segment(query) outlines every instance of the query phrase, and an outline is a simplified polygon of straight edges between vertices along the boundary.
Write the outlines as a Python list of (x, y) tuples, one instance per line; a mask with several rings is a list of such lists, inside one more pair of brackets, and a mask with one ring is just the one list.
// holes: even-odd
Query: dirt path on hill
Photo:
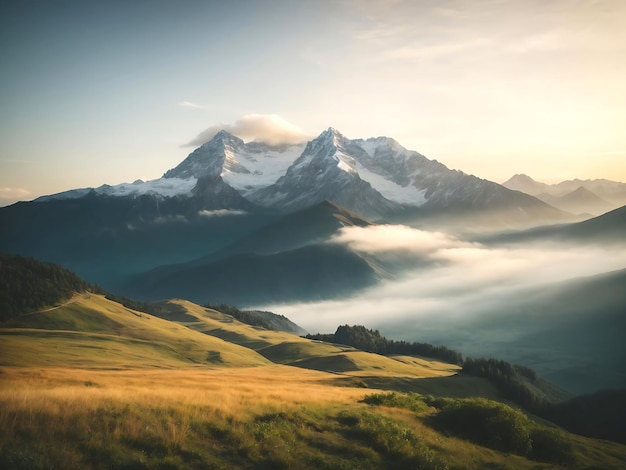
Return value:
[(69, 300), (59, 305), (36, 311), (23, 314), (18, 317), (18, 318), (31, 315), (49, 312), (68, 305), (76, 302), (82, 297), (86, 295), (91, 295), (84, 293), (80, 294), (76, 292)]

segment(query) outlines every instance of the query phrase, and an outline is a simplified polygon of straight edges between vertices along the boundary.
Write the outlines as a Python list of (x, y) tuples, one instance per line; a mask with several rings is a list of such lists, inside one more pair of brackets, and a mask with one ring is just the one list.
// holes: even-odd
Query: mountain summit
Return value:
[(165, 173), (162, 178), (153, 181), (80, 189), (41, 198), (40, 202), (58, 199), (81, 199), (88, 195), (136, 199), (143, 196), (145, 203), (154, 198), (157, 217), (178, 217), (179, 213), (161, 213), (173, 197), (176, 201), (171, 207), (185, 207), (185, 217), (204, 210), (240, 210), (251, 211), (262, 208), (284, 212), (293, 212), (329, 200), (371, 219), (404, 221), (425, 216), (478, 213), (482, 218), (491, 218), (494, 213), (516, 224), (543, 223), (562, 219), (564, 214), (541, 201), (492, 182), (448, 168), (443, 164), (403, 147), (391, 137), (361, 139), (350, 139), (334, 128), (330, 127), (308, 143), (274, 145), (253, 141), (247, 143), (225, 130), (218, 132), (212, 139), (191, 152), (185, 160)]

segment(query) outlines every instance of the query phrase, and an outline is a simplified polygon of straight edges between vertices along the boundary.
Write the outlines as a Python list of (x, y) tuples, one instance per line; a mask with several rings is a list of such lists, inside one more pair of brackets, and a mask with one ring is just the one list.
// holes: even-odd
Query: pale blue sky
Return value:
[(206, 129), (222, 124), (239, 130), (238, 122), (268, 122), (284, 129), (288, 122), (313, 136), (332, 125), (351, 138), (387, 135), (435, 160), (484, 178), (500, 181), (522, 171), (542, 181), (556, 181), (575, 177), (626, 180), (626, 4), (620, 0), (446, 0), (162, 1), (58, 1), (50, 2), (16, 2), (0, 10), (0, 205), (74, 188), (160, 177), (194, 149), (186, 145)]

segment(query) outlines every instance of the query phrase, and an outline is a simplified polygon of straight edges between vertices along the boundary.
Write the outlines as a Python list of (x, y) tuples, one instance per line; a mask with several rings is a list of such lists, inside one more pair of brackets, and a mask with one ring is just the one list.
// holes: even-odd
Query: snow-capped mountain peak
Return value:
[[(294, 211), (328, 200), (333, 201), (364, 216), (376, 219), (385, 218), (409, 208), (424, 208), (431, 212), (452, 208), (458, 210), (499, 208), (514, 200), (522, 207), (546, 205), (533, 198), (527, 199), (494, 183), (448, 168), (443, 164), (405, 148), (392, 138), (382, 137), (363, 139), (350, 139), (331, 126), (306, 144), (272, 146), (262, 142), (246, 142), (222, 129), (213, 138), (190, 153), (185, 160), (156, 180), (96, 188), (95, 193), (105, 196), (139, 196), (148, 195), (163, 198), (173, 197), (190, 198), (194, 208), (243, 208), (260, 206), (287, 211)], [(83, 189), (59, 195), (59, 198), (80, 198), (91, 189)]]

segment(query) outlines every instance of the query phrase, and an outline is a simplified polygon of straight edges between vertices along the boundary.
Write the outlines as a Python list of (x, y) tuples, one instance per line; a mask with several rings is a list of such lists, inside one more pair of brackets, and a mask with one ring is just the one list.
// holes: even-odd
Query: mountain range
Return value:
[[(514, 212), (528, 223), (550, 220), (564, 215), (535, 199), (512, 192), (500, 185), (447, 167), (416, 152), (408, 150), (389, 137), (349, 139), (331, 127), (306, 144), (272, 146), (259, 142), (246, 142), (224, 130), (195, 150), (182, 162), (157, 180), (74, 190), (39, 198), (36, 202), (65, 199), (83, 199), (89, 195), (139, 199), (147, 195), (166, 204), (156, 205), (156, 214), (146, 213), (144, 219), (182, 215), (188, 217), (207, 210), (246, 210), (265, 209), (292, 212), (329, 200), (371, 219), (382, 220), (419, 208), (430, 212), (507, 210)], [(186, 201), (184, 211), (174, 202)]]
[(501, 184), (512, 190), (519, 191), (533, 196), (559, 209), (572, 213), (584, 213), (594, 215), (599, 215), (626, 204), (626, 184), (605, 179), (583, 180), (577, 179), (563, 181), (557, 184), (547, 184), (536, 181), (527, 175), (517, 174)]
[[(569, 215), (533, 197), (445, 166), (414, 151), (407, 150), (391, 138), (349, 139), (333, 128), (329, 128), (314, 139), (304, 144), (271, 146), (260, 142), (246, 142), (225, 131), (220, 131), (212, 139), (191, 152), (185, 160), (156, 180), (75, 189), (0, 208), (0, 244), (6, 252), (36, 257), (43, 260), (63, 264), (85, 278), (111, 288), (127, 282), (129, 277), (165, 265), (189, 262), (231, 247), (235, 243), (284, 217), (329, 201), (372, 221), (422, 225), (431, 220), (454, 222), (465, 228), (477, 224), (511, 227), (541, 225), (569, 220)], [(298, 237), (300, 222), (313, 214), (305, 212), (283, 220), (283, 227), (267, 228), (283, 234), (280, 251), (293, 246), (284, 237)]]
[[(507, 256), (501, 247), (516, 245), (516, 249), (565, 241), (574, 249), (585, 246), (623, 248), (626, 206), (583, 221), (566, 224), (570, 216), (530, 195), (453, 170), (403, 147), (388, 137), (352, 140), (331, 128), (306, 144), (274, 146), (256, 142), (246, 143), (224, 130), (195, 150), (185, 160), (155, 181), (74, 190), (0, 208), (0, 245), (5, 252), (30, 256), (63, 265), (87, 280), (113, 292), (146, 301), (180, 298), (203, 304), (225, 303), (247, 308), (292, 303), (347, 299), (352, 303), (366, 289), (403, 283), (408, 275), (427, 281), (433, 266), (452, 266), (480, 252), (480, 256)], [(430, 221), (449, 220), (462, 224), (490, 220), (501, 229), (503, 220), (512, 220), (523, 226), (546, 225), (483, 237), (464, 238), (405, 226), (427, 226)], [(392, 254), (359, 248), (353, 243), (337, 240), (348, 232), (369, 239), (393, 226), (390, 222), (406, 225), (388, 236), (410, 233), (411, 244), (395, 248)], [(553, 197), (588, 200), (595, 197), (591, 190), (581, 186), (570, 195)], [(610, 187), (617, 198), (621, 183), (603, 182), (602, 187)], [(462, 287), (467, 279), (447, 278), (441, 281)], [(566, 310), (572, 306), (566, 302), (554, 302)], [(592, 308), (604, 308), (601, 299)], [(505, 304), (514, 305), (517, 299), (511, 298)], [(397, 327), (407, 332), (408, 323)]]

